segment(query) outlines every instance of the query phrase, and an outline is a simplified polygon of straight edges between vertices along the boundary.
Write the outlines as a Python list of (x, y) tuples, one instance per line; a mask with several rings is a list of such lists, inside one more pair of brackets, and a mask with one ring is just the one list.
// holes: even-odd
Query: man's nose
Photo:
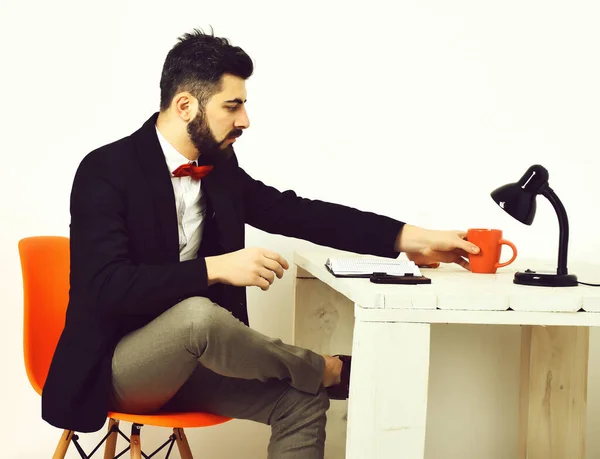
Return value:
[(235, 123), (235, 127), (241, 129), (247, 129), (250, 125), (250, 123), (248, 115), (246, 109), (242, 106), (240, 112), (239, 110), (239, 115), (236, 119)]

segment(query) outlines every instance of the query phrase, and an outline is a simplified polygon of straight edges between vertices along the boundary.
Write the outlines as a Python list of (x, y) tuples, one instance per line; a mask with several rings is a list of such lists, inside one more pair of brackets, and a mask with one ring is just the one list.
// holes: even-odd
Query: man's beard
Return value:
[(228, 139), (239, 137), (244, 132), (240, 129), (235, 129), (229, 132), (223, 141), (219, 142), (216, 140), (206, 120), (203, 111), (199, 111), (196, 116), (187, 126), (187, 132), (191, 141), (199, 152), (199, 156), (198, 160), (199, 164), (216, 164), (228, 160), (234, 153), (232, 145), (223, 146)]

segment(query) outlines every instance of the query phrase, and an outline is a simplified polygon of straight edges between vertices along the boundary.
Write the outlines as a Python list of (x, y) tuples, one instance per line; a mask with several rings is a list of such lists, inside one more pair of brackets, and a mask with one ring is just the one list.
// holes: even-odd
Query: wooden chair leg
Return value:
[(75, 431), (68, 430), (64, 430), (64, 431), (58, 444), (52, 459), (64, 459), (71, 441)]
[(181, 459), (193, 459), (192, 453), (188, 443), (187, 438), (182, 428), (175, 428), (173, 429), (175, 436), (176, 440)]
[(109, 419), (108, 430), (110, 434), (106, 441), (104, 455), (104, 459), (114, 459), (116, 452), (116, 447), (118, 436), (118, 432), (115, 430), (114, 432), (110, 433), (114, 425), (117, 429), (119, 425), (119, 420)]
[(141, 452), (141, 442), (140, 433), (142, 425), (133, 423), (132, 427), (132, 431), (130, 439), (130, 455), (131, 459), (142, 459)]

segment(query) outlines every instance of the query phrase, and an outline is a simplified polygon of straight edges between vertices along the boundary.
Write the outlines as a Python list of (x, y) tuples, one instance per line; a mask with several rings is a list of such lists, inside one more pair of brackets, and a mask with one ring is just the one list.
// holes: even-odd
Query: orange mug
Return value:
[[(517, 255), (517, 250), (515, 245), (511, 242), (502, 238), (502, 231), (497, 229), (492, 229), (475, 228), (467, 230), (467, 240), (478, 246), (481, 251), (477, 254), (469, 254), (469, 261), (472, 273), (484, 273), (491, 274), (496, 273), (497, 269), (508, 265), (516, 259)], [(506, 262), (500, 263), (502, 245), (507, 245), (512, 248), (513, 253), (512, 257)]]

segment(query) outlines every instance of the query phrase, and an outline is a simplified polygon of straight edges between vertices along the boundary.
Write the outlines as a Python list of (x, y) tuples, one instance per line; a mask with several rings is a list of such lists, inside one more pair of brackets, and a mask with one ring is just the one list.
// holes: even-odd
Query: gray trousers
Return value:
[(159, 410), (208, 412), (234, 418), (254, 420), (271, 426), (271, 436), (268, 448), (268, 459), (322, 459), (324, 455), (326, 412), (329, 407), (329, 399), (322, 385), (324, 359), (314, 352), (282, 343), (279, 339), (270, 338), (244, 325), (228, 311), (204, 297), (192, 297), (179, 303), (145, 326), (127, 335), (119, 343), (112, 359), (112, 374), (113, 390), (110, 409), (131, 413), (151, 413)]

